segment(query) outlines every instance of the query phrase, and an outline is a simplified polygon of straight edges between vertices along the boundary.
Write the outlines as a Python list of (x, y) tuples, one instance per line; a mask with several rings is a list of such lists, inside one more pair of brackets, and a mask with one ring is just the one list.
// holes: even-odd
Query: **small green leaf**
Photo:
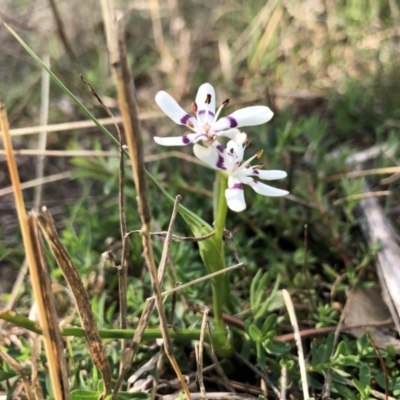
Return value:
[(323, 363), (327, 363), (331, 357), (334, 344), (334, 333), (330, 333), (327, 338), (324, 346), (324, 350), (322, 360)]
[(92, 391), (89, 391), (78, 389), (71, 392), (71, 400), (98, 400), (99, 397), (101, 393)]
[(272, 354), (281, 355), (286, 353), (289, 352), (291, 347), (289, 343), (286, 343), (274, 340), (271, 340), (264, 344), (263, 345), (267, 352)]
[(262, 335), (261, 330), (254, 324), (249, 327), (249, 334), (252, 339), (256, 342), (261, 342), (262, 340)]
[(333, 383), (331, 387), (332, 387), (332, 392), (338, 393), (343, 399), (348, 400), (359, 400), (359, 397), (351, 390), (346, 386), (335, 383)]
[(368, 387), (370, 384), (371, 377), (371, 373), (370, 369), (368, 365), (364, 363), (362, 363), (360, 369), (359, 377), (361, 382), (363, 386)]
[(265, 335), (273, 329), (275, 328), (277, 321), (277, 315), (275, 314), (271, 314), (265, 321), (263, 325), (261, 330), (263, 338)]
[(352, 380), (352, 381), (354, 385), (359, 392), (362, 396), (363, 398), (366, 393), (366, 388), (359, 380), (355, 379)]

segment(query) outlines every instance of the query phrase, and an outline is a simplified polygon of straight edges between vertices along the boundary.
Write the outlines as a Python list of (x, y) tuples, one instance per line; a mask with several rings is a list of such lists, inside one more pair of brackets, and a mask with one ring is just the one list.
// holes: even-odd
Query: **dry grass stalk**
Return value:
[[(23, 184), (19, 183), (19, 187), (22, 191), (23, 190), (47, 183), (55, 182), (64, 179), (69, 178), (71, 175), (71, 171), (66, 171), (68, 172), (64, 172), (52, 175), (38, 179), (34, 179), (30, 181), (22, 183)], [(14, 192), (14, 187), (13, 185), (11, 186), (6, 188), (0, 189), (0, 197), (6, 195), (10, 194)]]
[[(41, 290), (45, 305), (45, 311), (55, 358), (54, 363), (57, 369), (57, 374), (60, 378), (60, 382), (62, 386), (63, 396), (64, 400), (69, 398), (69, 388), (67, 368), (63, 351), (63, 345), (59, 327), (57, 314), (48, 269), (45, 264), (42, 247), (42, 244), (39, 237), (37, 215), (35, 212), (31, 212), (28, 217), (28, 222), (30, 235), (36, 260), (37, 269)], [(34, 351), (31, 356), (34, 357)], [(39, 345), (39, 343), (34, 344)]]
[(53, 255), (65, 278), (70, 288), (76, 304), (83, 329), (85, 333), (85, 337), (91, 357), (94, 363), (102, 373), (104, 385), (104, 397), (111, 392), (111, 370), (106, 355), (103, 344), (101, 340), (93, 313), (91, 309), (90, 300), (81, 280), (77, 269), (74, 265), (68, 253), (59, 238), (50, 213), (46, 208), (43, 208), (43, 213), (38, 218), (41, 229), (49, 245)]
[[(76, 121), (64, 123), (46, 125), (44, 126), (37, 126), (11, 129), (10, 132), (12, 136), (17, 136), (35, 134), (39, 133), (44, 130), (49, 133), (52, 132), (58, 132), (79, 129), (83, 129), (96, 127), (96, 124), (91, 120), (85, 120), (83, 121)], [(113, 118), (99, 118), (98, 121), (101, 125), (106, 126), (122, 123), (122, 116), (117, 116)], [(151, 112), (141, 113), (139, 116), (139, 120), (144, 120), (148, 119), (165, 117), (165, 114), (158, 112)]]
[(46, 354), (49, 366), (54, 398), (57, 400), (66, 399), (61, 378), (58, 374), (58, 364), (48, 322), (46, 316), (46, 305), (42, 291), (41, 293), (40, 277), (29, 230), (28, 221), (25, 209), (17, 166), (13, 151), (7, 115), (4, 104), (0, 102), (0, 125), (3, 137), (4, 146), (7, 153), (7, 161), (11, 180), (13, 187), (17, 213), (21, 229), (22, 237), (30, 272), (34, 296), (38, 309), (39, 319), (43, 332)]
[[(126, 234), (127, 230), (126, 223), (125, 205), (124, 184), (125, 177), (124, 160), (124, 152), (122, 136), (117, 123), (114, 124), (118, 134), (119, 146), (119, 201), (120, 225), (121, 236), (123, 243), (122, 248), (121, 265), (118, 269), (119, 291), (120, 326), (121, 329), (127, 329), (127, 270), (128, 266), (127, 259), (127, 241)], [(114, 118), (113, 114), (90, 84), (81, 75), (81, 79), (88, 87), (90, 91), (97, 99), (107, 113), (112, 118)], [(122, 338), (121, 342), (122, 354), (125, 350), (126, 346), (126, 340)], [(120, 370), (122, 370), (123, 366), (123, 358), (121, 358)]]
[[(152, 242), (150, 232), (151, 214), (148, 201), (147, 186), (144, 162), (143, 146), (140, 134), (140, 130), (136, 102), (134, 95), (135, 89), (127, 60), (127, 56), (124, 35), (121, 22), (118, 28), (112, 23), (114, 16), (112, 3), (105, 0), (102, 3), (104, 22), (110, 26), (106, 31), (115, 33), (107, 35), (110, 57), (117, 88), (119, 106), (123, 120), (124, 129), (132, 166), (134, 180), (138, 196), (138, 208), (141, 219), (142, 227), (142, 236), (143, 250), (145, 261), (150, 273), (153, 288), (156, 299), (156, 304), (160, 319), (160, 326), (162, 333), (166, 353), (181, 383), (183, 389), (188, 399), (190, 399), (190, 393), (183, 376), (180, 370), (172, 351), (172, 345), (171, 340), (168, 334), (168, 327), (162, 300), (160, 283), (157, 276), (157, 271), (154, 258)], [(116, 397), (117, 388), (114, 392), (113, 397)], [(117, 40), (112, 40), (112, 36), (117, 37)]]
[(298, 352), (299, 363), (303, 394), (305, 400), (309, 399), (309, 395), (307, 375), (306, 370), (305, 360), (298, 323), (297, 320), (293, 304), (291, 297), (289, 293), (286, 289), (283, 289), (282, 292), (283, 297), (289, 316), (294, 332), (295, 339)]
[(61, 18), (60, 13), (56, 4), (55, 0), (49, 0), (50, 6), (52, 10), (54, 18), (56, 23), (57, 29), (58, 34), (63, 45), (67, 53), (71, 60), (71, 61), (78, 62), (78, 59), (74, 53), (72, 47), (69, 42), (65, 32), (64, 25)]
[(25, 375), (23, 367), (13, 358), (5, 352), (0, 348), (0, 358), (2, 358), (7, 364), (16, 371), (17, 371), (20, 376), (24, 386), (25, 390), (25, 394), (28, 400), (34, 400), (35, 398), (34, 394), (32, 393), (29, 378)]
[(197, 363), (197, 379), (202, 397), (203, 399), (207, 399), (206, 391), (205, 389), (203, 377), (203, 355), (204, 341), (204, 337), (207, 325), (207, 320), (209, 309), (205, 308), (202, 321), (201, 330), (199, 341), (195, 347)]
[(325, 182), (329, 182), (342, 179), (358, 178), (372, 175), (391, 174), (395, 174), (400, 172), (400, 167), (396, 166), (396, 167), (379, 168), (367, 170), (361, 170), (353, 171), (345, 173), (341, 173), (329, 176), (321, 179)]
[[(40, 125), (44, 126), (48, 124), (49, 104), (50, 76), (45, 69), (42, 69), (42, 77), (41, 98)], [(44, 155), (39, 155), (37, 160), (36, 169), (36, 178), (39, 179), (43, 178), (44, 172), (44, 166), (45, 160)], [(40, 206), (42, 194), (42, 186), (40, 185), (35, 188), (34, 199), (34, 208), (37, 212)], [(46, 130), (42, 130), (39, 134), (38, 143), (38, 150), (43, 152), (46, 148), (47, 134)], [(43, 62), (50, 68), (50, 58), (48, 54), (46, 54), (43, 59)]]

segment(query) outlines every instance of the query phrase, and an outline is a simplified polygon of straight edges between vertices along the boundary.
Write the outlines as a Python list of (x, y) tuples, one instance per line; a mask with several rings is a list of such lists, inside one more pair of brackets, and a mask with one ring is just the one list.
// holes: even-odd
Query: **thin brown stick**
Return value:
[(280, 393), (278, 389), (272, 382), (267, 375), (262, 372), (250, 362), (239, 353), (235, 351), (235, 356), (249, 368), (257, 375), (262, 379), (264, 380), (267, 386), (267, 387), (271, 388), (279, 400), (280, 398)]
[[(95, 128), (97, 125), (91, 120), (85, 120), (83, 121), (75, 121), (63, 123), (53, 124), (42, 126), (36, 126), (19, 128), (15, 128), (10, 130), (11, 136), (16, 136), (25, 135), (36, 134), (44, 130), (50, 133), (67, 131), (71, 130), (80, 129)], [(161, 118), (165, 117), (165, 114), (158, 111), (151, 111), (147, 112), (143, 112), (138, 116), (139, 120), (145, 120), (157, 118)], [(102, 118), (96, 119), (100, 124), (104, 126), (114, 125), (115, 123), (122, 124), (122, 116), (115, 116), (115, 120), (112, 118)]]
[[(172, 234), (171, 236), (172, 240), (179, 242), (197, 242), (205, 240), (211, 237), (215, 234), (215, 231), (212, 232), (206, 235), (198, 237), (184, 237)], [(150, 232), (150, 235), (161, 236), (166, 236), (170, 233), (163, 231), (161, 232)], [(142, 231), (140, 230), (134, 230), (126, 233), (126, 236), (137, 233), (142, 233)]]
[[(38, 179), (34, 179), (30, 181), (26, 182), (23, 183), (19, 185), (21, 190), (23, 190), (34, 187), (38, 185), (54, 182), (71, 177), (71, 173), (70, 171), (66, 171), (61, 173), (52, 175)], [(13, 185), (12, 186), (1, 189), (0, 190), (0, 197), (5, 195), (12, 194), (14, 191)]]
[(385, 362), (382, 357), (378, 348), (372, 338), (370, 334), (366, 329), (365, 333), (374, 349), (375, 352), (380, 362), (385, 379), (385, 400), (388, 400), (389, 394), (389, 382), (388, 373)]
[(202, 392), (203, 400), (207, 398), (203, 377), (203, 355), (204, 341), (204, 337), (207, 325), (207, 320), (209, 309), (205, 308), (203, 315), (199, 341), (196, 345), (195, 349), (196, 351), (197, 365), (197, 379), (199, 386), (201, 394)]
[(7, 153), (7, 160), (10, 176), (14, 191), (15, 202), (25, 250), (30, 272), (34, 297), (38, 308), (39, 318), (43, 332), (45, 347), (50, 373), (50, 378), (52, 383), (54, 399), (58, 400), (65, 399), (61, 378), (58, 374), (57, 365), (55, 362), (56, 356), (51, 338), (50, 331), (46, 316), (46, 307), (40, 284), (37, 264), (31, 239), (29, 232), (28, 220), (25, 209), (17, 166), (13, 153), (13, 149), (9, 129), (9, 125), (6, 110), (4, 104), (0, 101), (0, 125), (3, 137), (4, 146)]
[(55, 357), (54, 363), (57, 370), (57, 374), (60, 378), (60, 382), (62, 386), (63, 398), (68, 399), (69, 397), (69, 389), (67, 367), (63, 352), (63, 346), (55, 304), (55, 300), (53, 294), (48, 269), (45, 264), (42, 247), (42, 243), (39, 236), (38, 227), (37, 215), (34, 211), (29, 214), (28, 219), (29, 231), (33, 247), (34, 253), (36, 259), (37, 271), (41, 288), (41, 292), (45, 303), (45, 309), (53, 350)]
[(57, 30), (61, 41), (67, 53), (72, 61), (77, 62), (78, 60), (76, 56), (73, 51), (72, 46), (70, 45), (65, 32), (64, 25), (61, 18), (58, 8), (55, 2), (55, 0), (49, 0), (50, 6), (52, 10), (54, 18), (56, 22)]
[[(118, 269), (119, 293), (120, 326), (121, 330), (127, 328), (127, 271), (128, 267), (127, 258), (127, 245), (126, 234), (127, 230), (126, 221), (125, 205), (124, 186), (125, 173), (124, 164), (124, 151), (122, 137), (120, 130), (117, 123), (114, 124), (118, 134), (119, 144), (119, 202), (120, 224), (120, 228), (122, 243), (121, 268)], [(80, 75), (81, 79), (88, 87), (90, 91), (97, 99), (103, 108), (111, 118), (114, 118), (113, 114), (104, 103), (101, 98), (90, 84)], [(121, 343), (122, 353), (124, 353), (126, 346), (126, 340), (122, 338)], [(123, 367), (123, 358), (121, 358), (120, 371)]]
[[(175, 371), (180, 381), (187, 398), (191, 399), (189, 390), (172, 351), (172, 344), (168, 332), (168, 327), (162, 300), (160, 283), (157, 276), (157, 271), (154, 258), (152, 242), (150, 232), (151, 215), (148, 198), (146, 176), (145, 172), (143, 148), (137, 111), (136, 100), (134, 96), (135, 90), (127, 59), (127, 55), (124, 36), (124, 32), (121, 21), (118, 27), (109, 25), (114, 17), (112, 3), (102, 1), (103, 8), (104, 22), (110, 26), (105, 30), (112, 33), (107, 35), (109, 52), (114, 76), (116, 82), (119, 106), (123, 120), (124, 129), (130, 157), (135, 185), (138, 196), (138, 208), (142, 225), (142, 236), (143, 252), (146, 264), (150, 274), (158, 312), (160, 319), (160, 326), (164, 342), (164, 347), (171, 364)], [(113, 36), (118, 38), (113, 41)]]
[[(45, 69), (42, 69), (41, 101), (40, 118), (40, 125), (44, 126), (48, 124), (49, 104), (50, 76)], [(36, 169), (36, 178), (39, 179), (43, 178), (44, 173), (45, 159), (44, 155), (40, 155), (37, 160)], [(34, 199), (34, 208), (37, 212), (40, 206), (42, 194), (42, 186), (40, 185), (35, 188)], [(38, 145), (38, 150), (42, 151), (46, 149), (47, 133), (44, 129), (43, 131), (39, 132)], [(50, 58), (48, 54), (46, 54), (43, 59), (43, 61), (48, 68), (50, 67)]]
[(400, 172), (400, 167), (388, 167), (384, 168), (380, 168), (365, 170), (340, 173), (328, 176), (321, 178), (322, 181), (327, 182), (343, 179), (358, 178), (373, 175), (392, 174)]

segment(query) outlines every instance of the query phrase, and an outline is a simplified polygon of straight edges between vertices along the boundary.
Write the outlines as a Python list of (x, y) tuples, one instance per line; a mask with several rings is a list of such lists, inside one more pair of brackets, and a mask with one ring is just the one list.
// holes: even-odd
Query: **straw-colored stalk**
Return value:
[(37, 306), (40, 324), (42, 328), (44, 340), (47, 362), (48, 362), (53, 391), (53, 395), (56, 400), (68, 398), (68, 392), (63, 390), (62, 377), (58, 374), (59, 370), (58, 367), (59, 363), (56, 356), (56, 350), (52, 342), (50, 328), (46, 315), (46, 309), (45, 300), (41, 288), (38, 269), (29, 230), (28, 219), (25, 209), (17, 166), (13, 151), (7, 114), (4, 104), (0, 101), (0, 125), (5, 149), (7, 153), (7, 162), (11, 180), (14, 190), (14, 195), (17, 213), (21, 230), (26, 257), (28, 262), (34, 296)]

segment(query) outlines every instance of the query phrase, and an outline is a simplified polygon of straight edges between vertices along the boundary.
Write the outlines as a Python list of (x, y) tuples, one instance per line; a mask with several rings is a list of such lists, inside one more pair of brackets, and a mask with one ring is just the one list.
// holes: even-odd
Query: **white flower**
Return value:
[(287, 176), (286, 172), (278, 170), (265, 171), (260, 169), (264, 164), (262, 163), (255, 166), (250, 166), (251, 161), (255, 158), (261, 157), (262, 151), (257, 152), (254, 156), (242, 163), (246, 145), (240, 144), (231, 139), (225, 148), (220, 144), (215, 142), (213, 146), (207, 148), (195, 143), (193, 150), (196, 156), (210, 167), (217, 170), (223, 171), (228, 177), (228, 188), (225, 192), (227, 204), (230, 209), (237, 212), (243, 211), (246, 207), (243, 188), (243, 184), (247, 184), (252, 187), (255, 192), (262, 195), (275, 197), (287, 195), (289, 192), (285, 190), (275, 188), (260, 182), (253, 178), (256, 177), (260, 179), (271, 180), (281, 179)]
[(223, 107), (229, 103), (229, 99), (225, 100), (216, 112), (215, 109), (215, 92), (213, 87), (208, 82), (200, 86), (197, 93), (196, 100), (192, 105), (192, 110), (196, 114), (196, 118), (185, 112), (171, 96), (164, 91), (158, 92), (155, 98), (156, 102), (163, 112), (177, 124), (184, 125), (191, 129), (195, 133), (188, 133), (179, 137), (155, 137), (154, 139), (158, 144), (168, 146), (180, 146), (195, 143), (201, 140), (205, 142), (206, 145), (210, 145), (218, 136), (223, 136), (233, 139), (239, 143), (243, 143), (246, 139), (237, 128), (245, 126), (252, 126), (262, 124), (267, 122), (273, 117), (273, 113), (267, 106), (256, 106), (248, 107), (238, 110), (227, 116), (217, 119)]

